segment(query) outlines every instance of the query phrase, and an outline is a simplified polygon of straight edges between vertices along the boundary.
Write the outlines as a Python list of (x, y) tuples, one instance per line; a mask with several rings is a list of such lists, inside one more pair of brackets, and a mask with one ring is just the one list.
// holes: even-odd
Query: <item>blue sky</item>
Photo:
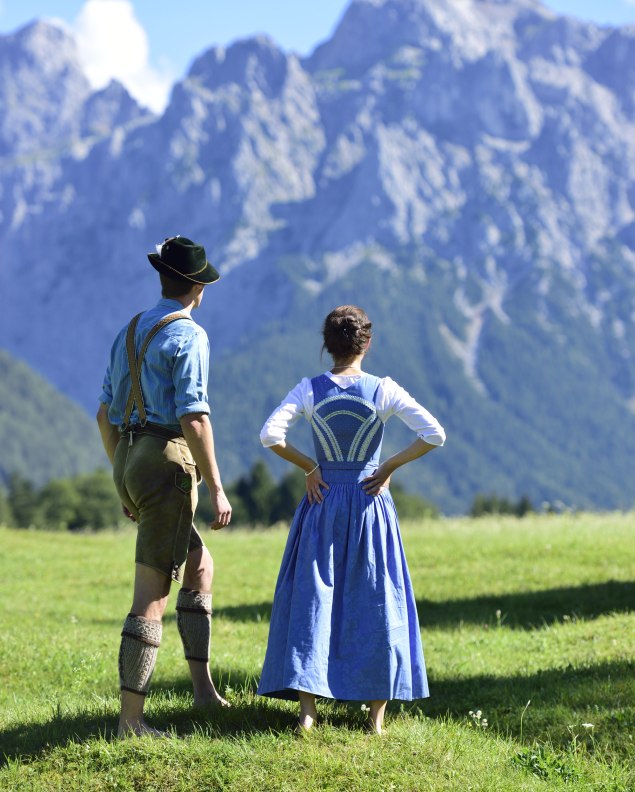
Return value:
[[(0, 33), (9, 33), (35, 18), (56, 18), (67, 24), (78, 37), (81, 55), (93, 85), (105, 84), (111, 76), (118, 77), (139, 99), (141, 94), (157, 110), (164, 103), (171, 84), (185, 75), (192, 59), (212, 45), (226, 45), (237, 39), (264, 32), (271, 36), (283, 49), (305, 54), (330, 35), (348, 4), (348, 0), (320, 0), (309, 2), (294, 0), (185, 0), (179, 4), (171, 0), (0, 0)], [(546, 0), (545, 5), (556, 12), (609, 25), (635, 24), (635, 0)]]

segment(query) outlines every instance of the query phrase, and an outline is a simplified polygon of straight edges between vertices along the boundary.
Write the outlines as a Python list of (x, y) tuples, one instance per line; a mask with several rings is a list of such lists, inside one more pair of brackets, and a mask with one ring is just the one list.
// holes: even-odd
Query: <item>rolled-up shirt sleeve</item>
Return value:
[(191, 337), (181, 342), (174, 356), (174, 363), (172, 375), (175, 392), (175, 410), (177, 418), (190, 413), (202, 413), (209, 414), (210, 410), (209, 406), (207, 386), (209, 373), (209, 343), (205, 334), (197, 331), (193, 333)]
[(288, 393), (277, 408), (273, 411), (265, 423), (260, 433), (260, 439), (263, 447), (271, 447), (284, 441), (288, 431), (302, 416), (309, 417), (307, 408), (310, 406), (306, 403), (313, 398), (309, 379), (305, 378)]
[(381, 381), (377, 407), (379, 418), (384, 422), (394, 414), (399, 418), (421, 439), (431, 445), (441, 446), (445, 443), (446, 435), (443, 427), (432, 414), (416, 401), (409, 393), (390, 378), (386, 377)]
[(108, 366), (104, 378), (102, 387), (102, 391), (99, 397), (99, 401), (107, 406), (111, 405), (113, 400), (112, 385), (111, 379), (110, 366)]

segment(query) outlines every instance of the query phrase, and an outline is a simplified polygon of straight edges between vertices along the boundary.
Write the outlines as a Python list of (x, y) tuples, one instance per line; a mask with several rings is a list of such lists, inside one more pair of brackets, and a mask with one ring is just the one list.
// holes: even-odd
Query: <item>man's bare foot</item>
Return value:
[(199, 697), (195, 697), (194, 702), (194, 707), (198, 709), (209, 708), (231, 708), (231, 704), (225, 699), (214, 689)]
[(161, 731), (152, 727), (144, 721), (129, 722), (119, 723), (117, 735), (119, 739), (136, 736), (139, 737), (166, 738), (170, 738), (173, 736), (168, 732)]

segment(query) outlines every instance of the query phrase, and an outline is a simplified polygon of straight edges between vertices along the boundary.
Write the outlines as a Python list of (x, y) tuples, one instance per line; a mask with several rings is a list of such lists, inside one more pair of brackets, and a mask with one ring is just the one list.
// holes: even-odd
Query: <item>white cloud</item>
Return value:
[(105, 87), (112, 78), (120, 81), (139, 102), (157, 112), (161, 112), (166, 105), (173, 78), (171, 74), (157, 71), (149, 64), (149, 47), (147, 34), (135, 16), (131, 0), (87, 0), (82, 7), (74, 24), (79, 56), (91, 84), (96, 89)]

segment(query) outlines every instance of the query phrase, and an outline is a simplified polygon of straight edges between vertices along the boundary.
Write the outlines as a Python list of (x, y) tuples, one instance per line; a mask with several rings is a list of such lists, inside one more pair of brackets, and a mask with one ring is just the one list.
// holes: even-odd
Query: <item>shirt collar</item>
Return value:
[(165, 309), (171, 312), (177, 311), (185, 313), (190, 313), (184, 309), (181, 303), (177, 300), (169, 298), (161, 298), (157, 304), (157, 308)]

